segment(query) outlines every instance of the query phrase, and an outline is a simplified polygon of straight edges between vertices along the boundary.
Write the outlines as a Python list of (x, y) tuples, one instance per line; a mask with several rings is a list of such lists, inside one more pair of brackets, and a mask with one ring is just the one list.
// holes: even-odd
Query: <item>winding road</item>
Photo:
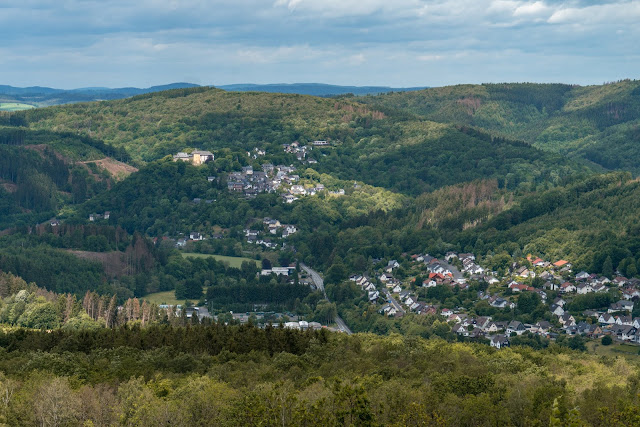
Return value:
[[(329, 301), (327, 297), (326, 292), (324, 286), (324, 282), (320, 274), (303, 263), (300, 263), (300, 267), (310, 275), (317, 289), (321, 290), (326, 300)], [(336, 313), (335, 321), (341, 331), (351, 336), (352, 332), (340, 316)]]

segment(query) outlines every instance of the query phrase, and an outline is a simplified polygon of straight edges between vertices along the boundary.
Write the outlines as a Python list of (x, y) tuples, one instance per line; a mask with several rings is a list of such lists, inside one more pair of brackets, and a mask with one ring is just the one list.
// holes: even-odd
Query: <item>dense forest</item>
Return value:
[(52, 333), (20, 330), (0, 333), (0, 368), (4, 373), (0, 383), (4, 398), (0, 411), (4, 423), (11, 425), (40, 424), (55, 417), (60, 424), (73, 425), (177, 425), (446, 425), (467, 426), (490, 425), (635, 425), (638, 420), (638, 366), (624, 359), (601, 359), (553, 346), (541, 352), (519, 347), (500, 351), (478, 344), (463, 344), (395, 335), (388, 338), (363, 334), (351, 337), (323, 332), (301, 332), (271, 327), (262, 330), (251, 326), (214, 325), (179, 328), (168, 326), (130, 327), (108, 330), (60, 331)]
[(619, 82), (596, 86), (581, 86), (558, 84), (500, 84), (462, 85), (428, 89), (414, 92), (394, 93), (364, 97), (360, 101), (376, 109), (395, 109), (410, 112), (426, 119), (442, 123), (453, 123), (481, 128), (494, 134), (522, 140), (544, 150), (557, 152), (588, 160), (609, 169), (625, 169), (637, 174), (640, 170), (636, 160), (640, 154), (638, 150), (638, 131), (640, 112), (640, 80), (624, 80)]

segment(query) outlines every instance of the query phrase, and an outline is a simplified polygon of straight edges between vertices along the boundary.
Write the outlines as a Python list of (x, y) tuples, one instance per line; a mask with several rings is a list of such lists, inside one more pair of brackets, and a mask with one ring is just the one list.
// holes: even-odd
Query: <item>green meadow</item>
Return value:
[(25, 110), (36, 108), (33, 105), (20, 103), (0, 103), (0, 111), (6, 111), (11, 112)]
[(182, 256), (186, 258), (186, 257), (207, 258), (212, 257), (219, 261), (226, 263), (231, 267), (240, 268), (244, 261), (255, 262), (258, 267), (262, 266), (261, 265), (261, 261), (253, 259), (242, 257), (236, 257), (217, 255), (204, 254), (194, 253), (182, 253)]

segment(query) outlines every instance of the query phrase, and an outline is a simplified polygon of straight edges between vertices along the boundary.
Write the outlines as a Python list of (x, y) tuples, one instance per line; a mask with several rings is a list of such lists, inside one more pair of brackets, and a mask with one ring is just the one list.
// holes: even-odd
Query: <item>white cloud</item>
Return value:
[(312, 49), (309, 45), (296, 45), (292, 46), (266, 47), (251, 47), (238, 49), (236, 56), (241, 62), (245, 62), (257, 64), (268, 64), (295, 61), (304, 61), (324, 56), (326, 53), (316, 49)]
[(356, 54), (349, 57), (349, 63), (352, 65), (356, 66), (361, 65), (365, 62), (366, 62), (366, 58), (364, 54), (360, 53)]
[(421, 55), (417, 57), (418, 60), (423, 61), (438, 61), (443, 59), (444, 57), (441, 55)]
[(624, 2), (598, 5), (581, 8), (574, 7), (572, 8), (562, 8), (553, 13), (547, 21), (552, 24), (603, 24), (605, 23), (613, 25), (624, 23), (630, 23), (636, 25), (640, 22), (640, 1)]
[(379, 11), (383, 11), (394, 14), (412, 11), (415, 13), (419, 10), (423, 1), (417, 0), (395, 0), (391, 1), (387, 0), (276, 0), (274, 7), (285, 7), (292, 11), (308, 12), (315, 14), (319, 14), (326, 17), (341, 17), (369, 15)]
[[(619, 78), (618, 74), (636, 77), (640, 64), (636, 40), (640, 39), (640, 0), (221, 0), (24, 0), (11, 2), (0, 0), (1, 84), (52, 84), (57, 81), (62, 86), (141, 85), (180, 80), (188, 74), (205, 83), (231, 83), (241, 81), (321, 81), (356, 84), (427, 85), (484, 80), (518, 80), (518, 73), (529, 79), (539, 74), (539, 80), (549, 80), (564, 73), (566, 81), (582, 82), (599, 72), (598, 82)], [(596, 58), (604, 64), (618, 64), (599, 67)], [(549, 63), (550, 56), (558, 61)]]
[(514, 16), (538, 16), (544, 14), (548, 14), (551, 10), (551, 8), (541, 1), (537, 1), (533, 3), (526, 3), (521, 5), (517, 7), (513, 13)]

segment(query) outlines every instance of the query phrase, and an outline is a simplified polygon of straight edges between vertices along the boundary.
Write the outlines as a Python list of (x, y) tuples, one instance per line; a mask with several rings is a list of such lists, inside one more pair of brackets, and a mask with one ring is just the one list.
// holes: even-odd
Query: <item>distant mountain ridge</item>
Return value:
[[(39, 86), (25, 87), (17, 87), (6, 85), (0, 85), (0, 102), (11, 103), (21, 103), (41, 107), (81, 102), (122, 99), (138, 95), (174, 89), (200, 87), (200, 85), (182, 82), (143, 88), (127, 87), (119, 88), (93, 87), (70, 89), (59, 89)], [(401, 92), (421, 90), (426, 87), (414, 88), (394, 88), (383, 86), (344, 86), (315, 83), (297, 83), (293, 84), (236, 84), (215, 86), (226, 91), (248, 92), (246, 91), (324, 96), (329, 96), (349, 94), (360, 95), (373, 95), (392, 92)]]
[(116, 88), (103, 88), (97, 87), (72, 89), (68, 90), (37, 86), (21, 88), (5, 85), (0, 85), (0, 102), (18, 102), (32, 105), (40, 107), (72, 103), (120, 99), (143, 94), (175, 89), (198, 87), (196, 84), (180, 82), (146, 88), (136, 88), (132, 87)]
[(280, 84), (236, 84), (215, 86), (223, 90), (243, 92), (250, 91), (275, 93), (296, 94), (319, 96), (329, 96), (349, 94), (360, 95), (374, 95), (392, 92), (405, 92), (416, 91), (428, 88), (429, 87), (417, 87), (395, 88), (384, 86), (346, 86), (317, 83), (302, 83), (286, 84), (282, 83)]

